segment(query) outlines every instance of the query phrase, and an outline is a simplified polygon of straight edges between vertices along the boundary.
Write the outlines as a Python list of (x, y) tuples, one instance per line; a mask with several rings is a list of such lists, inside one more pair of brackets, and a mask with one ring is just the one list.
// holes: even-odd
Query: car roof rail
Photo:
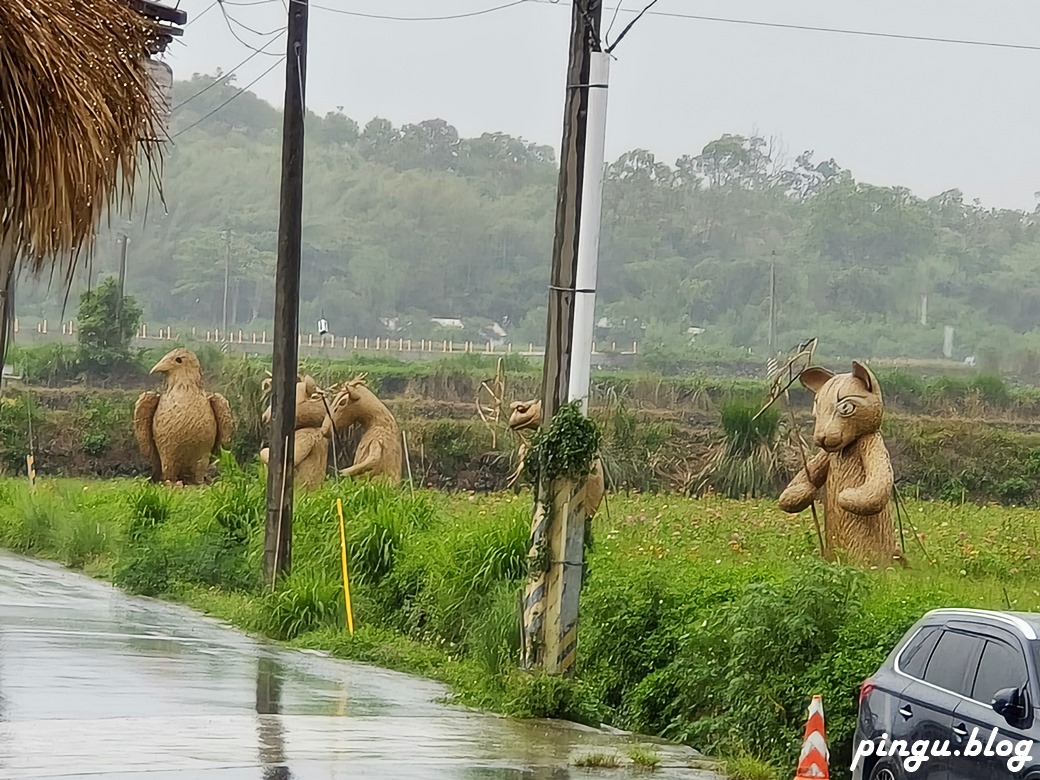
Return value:
[(988, 610), (968, 608), (940, 608), (929, 611), (924, 617), (936, 616), (984, 618), (1012, 626), (1020, 632), (1026, 639), (1034, 640), (1038, 638), (1036, 630), (1032, 624), (1015, 615), (995, 610)]

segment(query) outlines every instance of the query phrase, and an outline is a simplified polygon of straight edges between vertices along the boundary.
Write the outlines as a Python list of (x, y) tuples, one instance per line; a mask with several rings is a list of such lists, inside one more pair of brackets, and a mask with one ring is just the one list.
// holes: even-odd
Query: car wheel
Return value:
[(888, 762), (880, 762), (873, 767), (868, 780), (899, 780), (901, 776), (892, 764)]

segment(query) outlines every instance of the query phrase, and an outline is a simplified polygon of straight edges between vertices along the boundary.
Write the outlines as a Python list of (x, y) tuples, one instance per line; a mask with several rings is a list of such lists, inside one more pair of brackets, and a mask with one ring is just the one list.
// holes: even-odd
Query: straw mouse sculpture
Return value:
[(821, 449), (794, 478), (779, 497), (779, 505), (784, 512), (797, 513), (808, 507), (819, 489), (824, 489), (824, 518), (827, 552), (842, 550), (850, 561), (865, 565), (888, 566), (895, 560), (905, 566), (905, 561), (896, 544), (891, 509), (894, 481), (889, 454), (880, 431), (884, 408), (882, 394), (876, 378), (865, 365), (853, 360), (851, 373), (836, 374), (822, 367), (808, 367), (800, 374), (799, 381), (814, 394), (814, 443)]

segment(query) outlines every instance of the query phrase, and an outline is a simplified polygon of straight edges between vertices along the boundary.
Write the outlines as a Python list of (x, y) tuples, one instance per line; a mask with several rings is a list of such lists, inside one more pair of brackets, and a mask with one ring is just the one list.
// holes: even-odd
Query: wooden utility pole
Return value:
[(17, 258), (14, 242), (13, 231), (4, 234), (0, 231), (0, 390), (3, 384), (2, 373), (5, 363), (7, 347), (12, 338), (15, 313), (14, 304)]
[(120, 255), (118, 271), (118, 295), (116, 303), (116, 310), (115, 315), (119, 340), (122, 344), (123, 332), (122, 315), (125, 287), (127, 248), (129, 238), (125, 232), (120, 234), (119, 238), (120, 250)]
[(291, 567), (295, 406), (295, 389), (298, 364), (299, 313), (304, 155), (304, 131), (308, 0), (289, 0), (288, 34), (283, 127), (282, 168), (274, 319), (269, 468), (267, 490), (264, 556), (264, 573), (268, 584), (273, 585), (280, 574), (287, 574)]
[[(573, 5), (551, 277), (542, 394), (542, 426), (548, 426), (562, 405), (568, 402), (574, 343), (576, 282), (578, 278), (579, 239), (593, 52), (600, 51), (599, 35), (603, 0), (573, 0)], [(548, 485), (543, 479), (536, 489), (536, 502), (531, 531), (530, 559), (536, 564), (526, 587), (523, 601), (524, 665), (529, 668), (539, 667), (552, 674), (572, 674), (576, 653), (578, 599), (584, 567), (584, 485), (559, 478)]]
[(228, 320), (228, 303), (230, 279), (231, 253), (231, 231), (227, 229), (223, 231), (225, 242), (225, 270), (223, 300), (223, 314), (222, 321), (224, 338), (227, 340), (228, 329), (229, 325)]

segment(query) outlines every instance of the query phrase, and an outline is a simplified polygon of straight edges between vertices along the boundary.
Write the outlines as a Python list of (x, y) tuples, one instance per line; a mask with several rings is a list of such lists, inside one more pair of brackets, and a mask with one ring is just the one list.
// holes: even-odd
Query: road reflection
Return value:
[(263, 768), (262, 780), (292, 780), (292, 775), (286, 763), (284, 730), (281, 719), (281, 701), (283, 669), (273, 657), (261, 653), (257, 660), (256, 703), (257, 725), (259, 740), (259, 758)]

